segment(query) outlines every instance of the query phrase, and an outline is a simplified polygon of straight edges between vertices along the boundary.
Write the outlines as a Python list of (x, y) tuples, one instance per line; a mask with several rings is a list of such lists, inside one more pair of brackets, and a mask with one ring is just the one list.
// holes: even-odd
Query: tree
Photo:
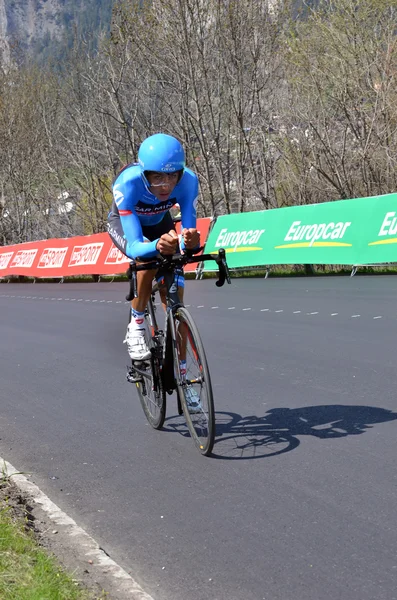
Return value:
[(117, 3), (112, 32), (113, 44), (123, 50), (128, 45), (138, 72), (135, 82), (131, 82), (131, 89), (139, 90), (138, 105), (142, 109), (135, 122), (138, 131), (152, 132), (163, 130), (178, 136), (185, 144), (190, 162), (199, 173), (202, 193), (200, 207), (203, 214), (220, 214), (224, 212), (268, 207), (276, 204), (274, 189), (274, 156), (270, 150), (268, 124), (280, 85), (279, 37), (278, 30), (285, 16), (282, 12), (269, 12), (267, 3), (256, 3), (246, 0), (236, 0), (226, 3), (221, 0), (170, 0), (146, 3), (142, 9), (141, 3), (131, 0)]
[(51, 152), (49, 138), (46, 134), (45, 127), (50, 127), (50, 121), (55, 118), (57, 110), (56, 95), (49, 79), (35, 67), (27, 69), (11, 69), (0, 78), (0, 177), (2, 185), (1, 191), (3, 210), (0, 225), (0, 238), (3, 243), (18, 243), (49, 236), (53, 230), (54, 223), (51, 223), (51, 204), (56, 198), (55, 182), (46, 168), (45, 157)]
[(282, 146), (284, 172), (279, 171), (280, 185), (286, 202), (311, 202), (382, 194), (396, 190), (396, 126), (397, 122), (396, 99), (396, 44), (395, 27), (397, 12), (397, 2), (382, 0), (328, 0), (311, 12), (306, 20), (297, 21), (285, 40), (288, 46), (287, 75), (290, 94), (290, 108), (286, 121), (290, 133), (295, 124), (294, 134)]

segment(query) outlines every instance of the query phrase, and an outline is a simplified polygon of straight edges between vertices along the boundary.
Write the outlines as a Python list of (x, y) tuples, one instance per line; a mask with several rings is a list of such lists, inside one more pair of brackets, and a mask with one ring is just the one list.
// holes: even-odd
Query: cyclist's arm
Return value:
[(137, 215), (133, 211), (123, 210), (119, 212), (122, 226), (127, 243), (126, 252), (128, 257), (135, 259), (139, 257), (145, 259), (155, 258), (158, 254), (156, 246), (158, 239), (150, 242), (145, 241), (143, 236), (141, 224)]
[(135, 259), (140, 257), (148, 259), (156, 257), (158, 253), (156, 247), (157, 240), (149, 242), (143, 237), (142, 228), (139, 218), (134, 209), (135, 202), (139, 197), (139, 190), (136, 189), (136, 179), (130, 177), (127, 169), (121, 173), (113, 186), (113, 197), (119, 213), (121, 224), (125, 238), (127, 242), (125, 252), (128, 257)]
[[(196, 213), (198, 197), (198, 181), (197, 176), (191, 183), (188, 190), (178, 202), (180, 206), (181, 212), (181, 232), (185, 229), (196, 229), (197, 219), (197, 213)], [(182, 237), (181, 242), (181, 249), (185, 250), (185, 245)]]

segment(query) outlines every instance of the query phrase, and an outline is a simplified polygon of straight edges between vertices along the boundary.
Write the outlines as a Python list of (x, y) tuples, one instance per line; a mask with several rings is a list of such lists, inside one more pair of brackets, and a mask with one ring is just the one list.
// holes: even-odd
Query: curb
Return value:
[(109, 600), (155, 600), (144, 591), (131, 575), (110, 558), (94, 539), (90, 536), (70, 517), (65, 513), (42, 492), (36, 485), (31, 482), (8, 462), (0, 457), (7, 477), (12, 476), (12, 480), (19, 489), (40, 509), (44, 511), (45, 515), (59, 530), (63, 536), (63, 548), (67, 547), (76, 559), (81, 559), (84, 565), (88, 563), (96, 580), (109, 594)]

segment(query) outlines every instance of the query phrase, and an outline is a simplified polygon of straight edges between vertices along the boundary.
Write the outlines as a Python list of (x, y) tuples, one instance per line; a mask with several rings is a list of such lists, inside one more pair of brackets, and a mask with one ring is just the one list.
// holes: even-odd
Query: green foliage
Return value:
[(25, 532), (23, 523), (15, 523), (11, 518), (11, 512), (4, 508), (0, 510), (0, 597), (12, 600), (41, 600), (45, 598), (54, 598), (68, 600), (88, 600), (91, 596), (77, 586), (73, 579), (62, 571), (53, 559), (37, 546), (32, 537)]

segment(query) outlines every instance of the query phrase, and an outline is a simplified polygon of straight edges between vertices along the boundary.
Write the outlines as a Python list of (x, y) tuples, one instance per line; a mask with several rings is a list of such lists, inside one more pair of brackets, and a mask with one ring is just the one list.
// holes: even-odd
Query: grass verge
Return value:
[(80, 583), (62, 569), (55, 559), (38, 545), (32, 532), (28, 530), (27, 520), (16, 517), (11, 507), (7, 505), (7, 500), (2, 499), (0, 506), (0, 598), (6, 600), (95, 600), (100, 598), (94, 596), (87, 590), (81, 588)]

